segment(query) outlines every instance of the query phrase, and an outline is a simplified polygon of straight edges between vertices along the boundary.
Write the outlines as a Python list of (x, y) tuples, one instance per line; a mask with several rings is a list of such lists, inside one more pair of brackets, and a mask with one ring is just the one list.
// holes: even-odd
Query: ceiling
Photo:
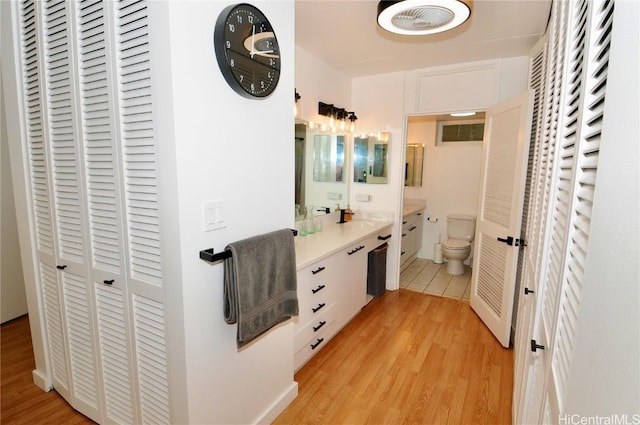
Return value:
[(341, 72), (354, 77), (505, 57), (528, 55), (531, 48), (545, 32), (552, 0), (474, 0), (470, 18), (463, 25), (444, 33), (421, 36), (402, 36), (389, 33), (377, 26), (377, 0), (296, 0), (296, 46)]

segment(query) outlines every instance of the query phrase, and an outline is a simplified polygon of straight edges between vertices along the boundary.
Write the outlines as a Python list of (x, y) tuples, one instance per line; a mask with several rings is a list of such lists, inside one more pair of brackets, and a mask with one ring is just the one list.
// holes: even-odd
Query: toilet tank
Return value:
[(451, 239), (462, 240), (471, 242), (474, 239), (475, 231), (476, 216), (471, 215), (454, 214), (447, 216), (447, 230), (448, 238)]

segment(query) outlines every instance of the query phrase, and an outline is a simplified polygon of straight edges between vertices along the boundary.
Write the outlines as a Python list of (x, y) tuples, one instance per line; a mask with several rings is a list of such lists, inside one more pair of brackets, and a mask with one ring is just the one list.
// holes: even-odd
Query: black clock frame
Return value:
[[(217, 61), (224, 78), (232, 89), (241, 96), (251, 99), (263, 99), (271, 95), (277, 86), (280, 77), (281, 65), (279, 46), (275, 33), (271, 24), (264, 13), (254, 6), (247, 3), (239, 3), (225, 7), (216, 20), (214, 31), (214, 47)], [(271, 52), (265, 53), (259, 51), (253, 54), (245, 48), (244, 41), (253, 36), (252, 31), (254, 24), (258, 30), (255, 35), (267, 32), (274, 34), (269, 39)], [(249, 17), (258, 18), (258, 22), (250, 21)], [(252, 37), (252, 47), (255, 40)], [(242, 18), (247, 17), (246, 23)], [(230, 21), (235, 18), (235, 22)]]

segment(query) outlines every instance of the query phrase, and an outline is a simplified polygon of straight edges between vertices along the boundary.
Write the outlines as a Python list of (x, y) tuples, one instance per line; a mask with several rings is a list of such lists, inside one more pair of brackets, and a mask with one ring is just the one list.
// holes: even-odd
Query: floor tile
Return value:
[(469, 301), (472, 269), (466, 265), (464, 274), (454, 276), (447, 273), (446, 264), (435, 264), (433, 261), (425, 259), (416, 259), (401, 273), (400, 280), (400, 287), (413, 291), (462, 300)]

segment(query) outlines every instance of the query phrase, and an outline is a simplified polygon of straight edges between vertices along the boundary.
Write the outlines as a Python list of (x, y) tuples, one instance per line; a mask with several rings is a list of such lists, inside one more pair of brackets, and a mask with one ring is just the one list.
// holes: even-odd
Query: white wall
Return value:
[[(173, 147), (173, 157), (167, 148), (163, 158), (167, 173), (162, 183), (166, 218), (178, 226), (166, 233), (175, 240), (173, 252), (178, 258), (168, 258), (179, 272), (174, 284), (182, 290), (182, 309), (174, 310), (176, 321), (183, 317), (184, 368), (188, 396), (186, 402), (187, 418), (180, 416), (187, 423), (252, 423), (271, 420), (297, 393), (297, 385), (293, 380), (293, 324), (283, 324), (240, 351), (236, 347), (236, 325), (225, 324), (223, 310), (223, 265), (206, 263), (197, 257), (200, 250), (212, 248), (218, 253), (230, 242), (277, 229), (293, 227), (294, 119), (292, 112), (294, 85), (294, 1), (256, 1), (255, 5), (272, 21), (281, 49), (282, 71), (277, 89), (271, 97), (263, 100), (250, 100), (237, 95), (226, 83), (218, 67), (212, 42), (214, 25), (217, 17), (227, 2), (157, 2), (155, 9), (166, 25), (163, 33), (157, 33), (160, 48), (154, 52), (161, 68), (156, 68), (155, 77), (162, 88), (153, 99), (158, 106), (158, 128), (162, 142)], [(202, 227), (202, 203), (209, 200), (222, 200), (225, 228), (205, 233)]]
[(447, 214), (476, 214), (479, 182), (481, 167), (481, 158), (482, 146), (481, 142), (452, 143), (436, 145), (436, 121), (434, 116), (426, 116), (410, 116), (407, 133), (407, 143), (423, 143), (425, 147), (422, 186), (410, 187), (405, 187), (404, 192), (405, 199), (427, 199), (426, 217), (423, 227), (423, 236), (422, 247), (417, 257), (434, 259), (434, 244), (447, 239)]
[(1, 191), (0, 207), (1, 214), (0, 231), (0, 324), (27, 313), (27, 306), (19, 243), (11, 174), (8, 146), (8, 138), (4, 102), (4, 97), (0, 95), (0, 141), (1, 147), (0, 151), (1, 169), (0, 181)]
[(351, 80), (347, 75), (332, 68), (297, 46), (295, 52), (295, 90), (300, 94), (301, 98), (298, 102), (299, 118), (305, 121), (325, 122), (328, 118), (318, 115), (318, 101), (351, 110)]
[(640, 156), (638, 118), (640, 114), (638, 77), (640, 70), (637, 46), (640, 41), (640, 34), (638, 28), (639, 2), (622, 1), (615, 4), (602, 137), (588, 248), (578, 329), (567, 392), (566, 412), (570, 415), (609, 417), (627, 414), (626, 423), (638, 423), (640, 419), (640, 264), (640, 184)]
[[(347, 75), (332, 68), (317, 59), (301, 48), (296, 47), (295, 72), (295, 90), (300, 94), (301, 98), (298, 102), (298, 119), (316, 124), (324, 124), (328, 123), (328, 118), (318, 114), (318, 103), (321, 102), (334, 105), (351, 111), (351, 80)], [(338, 202), (342, 208), (346, 208), (349, 202), (348, 193), (349, 187), (348, 183), (351, 173), (348, 167), (353, 142), (351, 136), (345, 132), (345, 160), (344, 181), (339, 183), (313, 182), (313, 162), (314, 134), (326, 134), (329, 130), (322, 131), (318, 126), (314, 129), (308, 129), (305, 141), (307, 167), (305, 167), (306, 197), (306, 204), (312, 206), (331, 207), (333, 210)], [(335, 194), (339, 194), (341, 199), (331, 199)]]
[[(357, 122), (357, 132), (381, 131), (390, 133), (389, 144), (388, 179), (386, 184), (367, 184), (350, 182), (350, 205), (358, 213), (365, 215), (372, 212), (385, 214), (393, 218), (396, 222), (392, 232), (394, 236), (389, 243), (389, 248), (387, 256), (387, 289), (397, 289), (399, 282), (399, 267), (401, 223), (400, 217), (402, 193), (404, 178), (402, 165), (404, 161), (403, 134), (403, 110), (404, 72), (391, 73), (357, 78), (353, 79), (352, 86), (352, 94), (353, 108), (359, 118)], [(355, 201), (358, 195), (370, 195), (370, 201), (366, 202)]]

